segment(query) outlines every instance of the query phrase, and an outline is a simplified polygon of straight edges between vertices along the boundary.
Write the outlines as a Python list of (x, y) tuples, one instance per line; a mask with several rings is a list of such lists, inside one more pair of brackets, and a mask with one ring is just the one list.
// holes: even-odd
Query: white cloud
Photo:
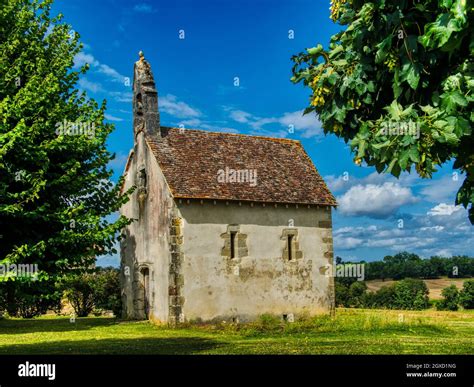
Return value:
[(422, 184), (426, 186), (420, 191), (426, 200), (432, 202), (437, 203), (449, 201), (453, 201), (455, 197), (456, 193), (460, 187), (464, 178), (458, 174), (454, 175), (448, 174), (436, 180), (430, 180)]
[(105, 64), (100, 64), (97, 68), (98, 72), (107, 76), (112, 80), (116, 82), (124, 82), (124, 81), (126, 77), (122, 75), (117, 71), (109, 66)]
[(323, 132), (321, 126), (320, 122), (314, 114), (303, 115), (303, 111), (295, 111), (297, 112), (286, 113), (278, 119), (278, 122), (289, 129), (293, 124), (293, 128), (297, 131), (304, 131), (301, 133), (301, 137), (306, 138), (316, 137), (322, 135)]
[(85, 78), (81, 78), (78, 82), (79, 87), (83, 89), (84, 90), (90, 91), (94, 93), (100, 92), (103, 91), (102, 85), (100, 83), (92, 82)]
[(385, 240), (383, 246), (379, 244), (369, 241), (368, 246), (371, 247), (386, 247), (390, 248), (393, 252), (410, 251), (414, 251), (417, 249), (429, 248), (430, 247), (437, 242), (437, 238), (417, 237), (405, 237), (392, 240)]
[(243, 111), (239, 110), (235, 110), (230, 112), (230, 118), (240, 123), (248, 123), (252, 116), (250, 113)]
[(199, 117), (203, 114), (198, 110), (185, 103), (181, 101), (178, 101), (176, 96), (169, 94), (159, 99), (159, 110), (169, 114), (177, 118), (188, 118)]
[(463, 206), (457, 206), (444, 203), (440, 203), (431, 209), (427, 212), (427, 215), (432, 216), (450, 216), (455, 213), (463, 210)]
[(387, 238), (398, 237), (402, 237), (406, 236), (406, 232), (407, 231), (402, 228), (395, 227), (395, 224), (389, 228), (383, 229), (381, 229), (375, 234), (377, 238)]
[(116, 101), (121, 102), (131, 103), (133, 99), (133, 95), (132, 92), (111, 92), (109, 93)]
[(79, 68), (85, 65), (85, 64), (89, 64), (91, 66), (95, 66), (99, 64), (99, 62), (90, 54), (85, 53), (83, 52), (79, 52), (74, 58), (74, 68)]
[(141, 4), (136, 4), (133, 9), (135, 12), (142, 13), (153, 13), (157, 11), (149, 4), (147, 3), (139, 3)]
[[(289, 136), (291, 128), (303, 138), (319, 137), (322, 133), (321, 124), (315, 115), (303, 115), (303, 111), (287, 112), (278, 117), (259, 117), (248, 112), (240, 110), (236, 110), (225, 106), (223, 109), (229, 112), (229, 117), (236, 122), (248, 124), (255, 132), (251, 134), (267, 134), (267, 133), (284, 137)], [(277, 124), (283, 127), (285, 130), (273, 131), (265, 130), (264, 125)]]
[(339, 176), (331, 175), (326, 175), (328, 176), (324, 176), (324, 180), (328, 186), (329, 188), (333, 193), (345, 189), (349, 188), (349, 174), (345, 179), (343, 175)]
[[(346, 226), (333, 229), (335, 254), (347, 256), (343, 251), (353, 251), (361, 248), (374, 249), (381, 249), (381, 254), (387, 254), (391, 252), (410, 251), (425, 257), (436, 255), (446, 256), (468, 254), (472, 251), (474, 240), (473, 226), (468, 222), (467, 211), (463, 208), (456, 207), (441, 203), (425, 213), (412, 215), (404, 219), (404, 224), (401, 229), (395, 219), (375, 225), (361, 226)], [(337, 224), (337, 217), (334, 223)]]
[(445, 228), (444, 226), (436, 225), (437, 226), (432, 226), (422, 227), (421, 226), (420, 231), (430, 231), (439, 232), (444, 230)]
[(239, 133), (236, 129), (224, 126), (226, 125), (220, 126), (214, 125), (206, 122), (198, 118), (192, 118), (177, 122), (176, 126), (185, 128), (186, 129), (198, 129), (218, 132)]
[(119, 82), (123, 83), (126, 77), (118, 72), (118, 71), (109, 66), (105, 64), (100, 63), (92, 54), (83, 52), (79, 52), (74, 58), (74, 68), (79, 68), (86, 64), (89, 64), (91, 68), (97, 72), (106, 76), (110, 80), (115, 82)]
[(197, 118), (193, 118), (191, 119), (181, 120), (178, 125), (180, 127), (194, 129), (194, 128), (198, 128), (204, 124), (202, 120)]
[[(425, 180), (414, 174), (403, 173), (399, 179), (387, 174), (380, 174), (374, 172), (367, 176), (360, 178), (350, 175), (333, 175), (325, 176), (325, 180), (332, 191), (338, 192), (340, 207), (342, 215), (366, 215), (373, 218), (383, 218), (383, 213), (394, 213), (407, 201), (411, 204), (419, 200), (436, 203), (422, 212), (412, 212), (408, 214), (398, 214), (404, 221), (404, 228), (398, 228), (397, 220), (389, 217), (389, 221), (379, 225), (377, 232), (370, 232), (364, 227), (345, 227), (341, 230), (334, 229), (336, 252), (338, 248), (336, 244), (338, 235), (350, 238), (362, 239), (363, 243), (355, 248), (377, 248), (395, 252), (403, 250), (412, 251), (424, 256), (466, 254), (471, 250), (470, 246), (474, 245), (473, 226), (469, 223), (466, 210), (461, 206), (455, 206), (448, 203), (454, 199), (455, 193), (462, 181), (462, 176), (453, 180), (451, 172), (435, 180)], [(367, 191), (365, 187), (371, 184), (382, 188), (387, 182), (406, 189), (405, 194), (400, 197), (392, 193), (393, 198), (384, 201), (386, 209), (380, 208), (379, 199), (371, 196), (366, 197)], [(416, 198), (410, 198), (410, 194), (414, 189), (418, 189)], [(340, 248), (344, 250), (348, 246), (343, 243)], [(341, 202), (341, 198), (347, 199)]]
[(418, 181), (422, 179), (413, 174), (402, 173), (399, 179), (389, 174), (374, 172), (371, 173), (367, 176), (360, 178), (352, 175), (345, 171), (340, 176), (330, 175), (324, 176), (324, 179), (328, 185), (329, 188), (334, 192), (344, 191), (356, 185), (362, 185), (373, 184), (380, 185), (386, 182), (391, 182), (395, 184), (399, 184), (402, 186), (413, 186)]
[(374, 239), (376, 240), (369, 239), (367, 240), (365, 245), (368, 247), (388, 247), (393, 246), (400, 240), (396, 238), (389, 238), (387, 239)]
[(341, 212), (345, 215), (354, 216), (366, 216), (376, 218), (385, 218), (396, 213), (398, 209), (404, 205), (417, 202), (410, 189), (391, 182), (387, 182), (381, 185), (370, 184), (364, 185), (359, 184), (350, 188), (345, 194), (338, 198)]
[(363, 241), (365, 240), (351, 237), (345, 237), (341, 235), (342, 236), (335, 236), (334, 239), (334, 243), (338, 248), (342, 249), (346, 249), (348, 250), (353, 249), (360, 246), (365, 242)]
[(362, 226), (352, 227), (354, 226), (348, 226), (340, 228), (334, 230), (334, 234), (345, 234), (350, 233), (354, 235), (357, 234), (364, 234), (367, 232), (373, 232), (378, 230), (376, 229), (378, 229), (376, 225), (370, 225), (366, 227)]
[(123, 121), (123, 119), (109, 114), (105, 114), (105, 118), (110, 121), (114, 121), (118, 122)]

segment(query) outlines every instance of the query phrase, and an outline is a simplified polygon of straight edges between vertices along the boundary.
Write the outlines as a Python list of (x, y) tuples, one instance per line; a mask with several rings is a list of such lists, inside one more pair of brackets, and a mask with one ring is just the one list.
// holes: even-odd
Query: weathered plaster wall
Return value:
[[(124, 310), (124, 317), (132, 319), (146, 318), (144, 311), (144, 294), (142, 269), (146, 267), (149, 269), (150, 288), (150, 318), (160, 322), (168, 321), (170, 246), (170, 224), (174, 203), (162, 173), (151, 151), (146, 143), (143, 133), (138, 133), (133, 156), (126, 176), (125, 189), (137, 184), (138, 188), (133, 194), (129, 202), (123, 206), (121, 213), (137, 220), (124, 230), (126, 237), (121, 246), (121, 258)], [(140, 171), (143, 167), (146, 173), (146, 195), (140, 188), (140, 184), (143, 184), (143, 176), (140, 176)]]
[[(185, 200), (177, 206), (182, 219), (182, 243), (180, 247), (183, 259), (179, 269), (182, 289), (181, 306), (182, 320), (211, 320), (218, 319), (246, 321), (265, 313), (293, 316), (328, 312), (333, 304), (333, 279), (324, 275), (327, 265), (332, 263), (331, 210), (326, 207), (320, 208), (290, 205), (290, 207), (256, 204), (252, 207), (247, 203), (218, 203), (192, 201), (188, 204)], [(296, 230), (296, 258), (290, 261), (285, 257), (286, 234)], [(238, 227), (237, 239), (238, 251), (236, 258), (232, 259), (228, 256), (228, 232)]]

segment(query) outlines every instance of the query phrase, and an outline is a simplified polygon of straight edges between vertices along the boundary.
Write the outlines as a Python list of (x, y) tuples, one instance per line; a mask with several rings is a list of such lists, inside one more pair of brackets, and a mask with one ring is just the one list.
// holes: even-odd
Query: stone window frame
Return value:
[[(282, 253), (282, 258), (287, 262), (295, 262), (303, 258), (303, 252), (299, 249), (298, 230), (297, 228), (286, 228), (282, 230), (282, 234), (280, 239), (284, 241), (284, 245)], [(291, 235), (291, 258), (289, 255), (290, 252), (288, 248), (288, 240)]]
[[(222, 256), (232, 260), (238, 260), (244, 257), (248, 256), (247, 235), (240, 232), (240, 225), (236, 224), (231, 224), (227, 226), (227, 231), (219, 236), (224, 239), (224, 245), (221, 250), (221, 254)], [(231, 246), (231, 242), (232, 234), (235, 234), (234, 255), (232, 258)]]

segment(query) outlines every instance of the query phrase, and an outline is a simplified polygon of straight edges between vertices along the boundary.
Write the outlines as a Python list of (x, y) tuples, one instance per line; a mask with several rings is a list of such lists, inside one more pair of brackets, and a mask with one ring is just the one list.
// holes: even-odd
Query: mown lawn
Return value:
[(322, 316), (295, 323), (283, 323), (267, 318), (251, 324), (227, 324), (192, 326), (173, 328), (166, 326), (157, 326), (147, 322), (128, 322), (102, 317), (78, 318), (74, 324), (64, 317), (42, 317), (34, 320), (12, 319), (0, 320), (0, 354), (474, 354), (474, 311), (447, 312), (427, 311), (399, 311), (348, 309), (338, 309), (335, 318)]

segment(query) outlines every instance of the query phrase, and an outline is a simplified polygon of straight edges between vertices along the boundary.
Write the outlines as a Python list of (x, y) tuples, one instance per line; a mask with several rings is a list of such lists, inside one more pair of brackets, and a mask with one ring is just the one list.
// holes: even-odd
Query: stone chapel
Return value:
[(250, 321), (263, 314), (272, 314), (291, 322), (301, 316), (332, 312), (334, 305), (334, 279), (326, 274), (332, 272), (333, 250), (331, 211), (336, 201), (299, 141), (287, 139), (168, 127), (161, 125), (158, 104), (158, 95), (150, 65), (140, 51), (140, 58), (134, 65), (133, 96), (133, 128), (134, 144), (125, 167), (123, 191), (136, 186), (131, 198), (123, 207), (120, 213), (135, 220), (123, 231), (121, 246), (121, 274), (124, 317), (131, 319), (149, 319), (162, 323), (221, 321)]

